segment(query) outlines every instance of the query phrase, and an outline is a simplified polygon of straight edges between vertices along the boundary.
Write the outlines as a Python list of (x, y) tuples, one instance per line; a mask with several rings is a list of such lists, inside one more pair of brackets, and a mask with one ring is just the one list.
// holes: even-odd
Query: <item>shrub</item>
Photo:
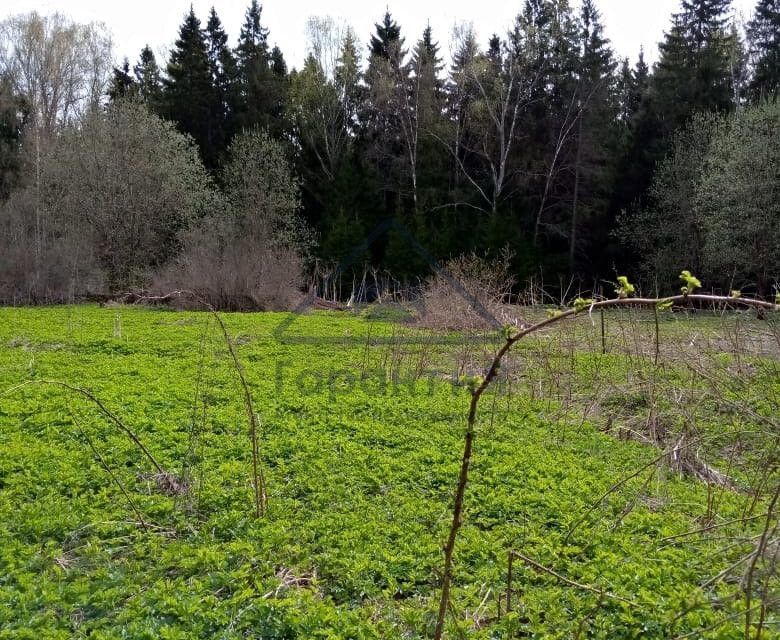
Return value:
[[(281, 310), (293, 308), (301, 296), (300, 291), (303, 281), (303, 261), (298, 251), (289, 247), (274, 247), (260, 238), (240, 234), (234, 225), (224, 221), (220, 223), (209, 217), (201, 225), (184, 236), (185, 249), (180, 257), (157, 276), (153, 289), (158, 295), (181, 289), (191, 291), (217, 309), (226, 311)], [(197, 300), (185, 296), (175, 300), (175, 306), (188, 307), (199, 307)]]
[(497, 258), (493, 259), (473, 253), (454, 258), (445, 263), (443, 268), (428, 279), (423, 289), (421, 311), (419, 321), (423, 326), (441, 329), (479, 329), (490, 328), (495, 324), (490, 318), (495, 318), (503, 322), (506, 315), (505, 307), (516, 281), (510, 272), (512, 254), (505, 249)]
[[(57, 301), (88, 294), (96, 286), (108, 293), (144, 285), (152, 271), (161, 267), (177, 252), (180, 233), (215, 204), (215, 193), (190, 139), (178, 133), (173, 125), (149, 113), (145, 106), (132, 102), (120, 102), (103, 111), (93, 111), (79, 124), (70, 126), (41, 147), (41, 155), (33, 154), (26, 171), (25, 186), (13, 194), (0, 213), (0, 224), (6, 231), (0, 239), (0, 297), (10, 299), (26, 291), (29, 301)], [(22, 270), (15, 254), (25, 264)]]
[(278, 310), (292, 308), (300, 296), (305, 258), (313, 240), (298, 212), (300, 207), (299, 189), (280, 144), (269, 137), (264, 131), (252, 130), (239, 135), (231, 146), (223, 177), (225, 202), (224, 208), (207, 216), (192, 230), (183, 235), (183, 252), (173, 265), (162, 272), (155, 285), (157, 292), (164, 293), (173, 289), (184, 289), (192, 291), (216, 308), (224, 310)]

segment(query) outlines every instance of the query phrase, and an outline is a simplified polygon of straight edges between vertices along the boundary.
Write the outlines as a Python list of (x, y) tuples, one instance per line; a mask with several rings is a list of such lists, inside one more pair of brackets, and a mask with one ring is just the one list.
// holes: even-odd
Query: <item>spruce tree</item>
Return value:
[[(371, 190), (381, 195), (381, 200), (372, 210), (372, 218), (365, 226), (370, 229), (380, 220), (401, 214), (406, 206), (410, 189), (409, 170), (410, 157), (408, 153), (411, 127), (402, 121), (408, 88), (409, 76), (409, 66), (402, 63), (406, 55), (401, 28), (387, 11), (381, 22), (375, 24), (375, 31), (370, 38), (368, 66), (365, 75), (366, 92), (359, 118), (362, 125), (360, 144), (364, 164), (372, 179)], [(380, 239), (372, 248), (372, 258), (375, 263), (380, 262), (385, 255), (386, 239)]]
[(444, 82), (440, 75), (443, 68), (443, 63), (439, 53), (440, 49), (438, 42), (434, 41), (431, 27), (427, 25), (413, 50), (410, 65), (409, 105), (417, 131), (417, 172), (418, 210), (423, 211), (446, 198), (447, 170), (447, 154), (440, 141), (446, 137), (448, 126), (444, 117), (445, 107)]
[(570, 267), (573, 271), (577, 263), (581, 263), (583, 257), (591, 255), (590, 247), (605, 242), (608, 234), (607, 223), (608, 202), (611, 195), (614, 174), (612, 163), (618, 140), (615, 124), (618, 113), (618, 106), (614, 95), (613, 76), (616, 66), (609, 42), (605, 37), (600, 14), (593, 0), (583, 0), (580, 13), (580, 57), (578, 67), (578, 103), (579, 113), (576, 129), (576, 146), (574, 152), (571, 218), (568, 231)]
[(256, 0), (252, 0), (245, 16), (245, 20), (240, 32), (239, 41), (235, 51), (239, 92), (239, 101), (237, 111), (237, 124), (239, 128), (246, 129), (258, 126), (267, 129), (275, 136), (281, 135), (280, 117), (284, 102), (286, 65), (284, 65), (280, 50), (269, 51), (268, 42), (269, 30), (262, 25), (262, 6)]
[(135, 81), (130, 74), (130, 69), (129, 60), (125, 58), (121, 67), (114, 67), (112, 77), (107, 92), (110, 101), (115, 102), (121, 99), (135, 95)]
[(258, 60), (268, 60), (268, 46), (267, 41), (269, 30), (261, 25), (262, 7), (257, 0), (252, 0), (250, 5), (245, 14), (245, 20), (240, 32), (239, 43), (236, 49), (236, 55), (239, 65), (245, 70)]
[(401, 54), (404, 40), (401, 36), (401, 27), (393, 20), (389, 11), (386, 12), (381, 23), (375, 23), (375, 28), (376, 32), (371, 37), (369, 49), (372, 56), (378, 56), (387, 60), (394, 59), (395, 62), (400, 64), (403, 54)]
[(213, 95), (214, 100), (210, 120), (212, 130), (211, 137), (215, 151), (221, 155), (225, 151), (234, 132), (235, 118), (235, 113), (238, 102), (237, 73), (236, 61), (231, 50), (228, 45), (228, 37), (214, 8), (212, 7), (205, 31), (209, 62), (214, 90)]
[(360, 57), (357, 40), (352, 30), (348, 29), (341, 44), (340, 54), (334, 72), (334, 81), (342, 102), (342, 107), (346, 125), (352, 133), (357, 125), (357, 116), (362, 97), (362, 89), (361, 82), (362, 78)]
[(628, 57), (624, 59), (621, 64), (617, 79), (617, 98), (619, 106), (619, 119), (622, 125), (629, 127), (638, 111), (647, 90), (649, 81), (649, 68), (644, 59), (644, 50), (640, 48), (638, 61), (632, 70)]
[(733, 80), (731, 72), (731, 63), (736, 43), (728, 25), (728, 12), (730, 8), (730, 0), (682, 0), (681, 11), (674, 14), (672, 27), (659, 47), (660, 57), (654, 77), (654, 95), (657, 101), (657, 118), (665, 138), (684, 124), (693, 112), (726, 110), (733, 106)]
[(212, 122), (213, 106), (215, 102), (215, 94), (207, 44), (200, 22), (192, 6), (179, 30), (179, 35), (167, 67), (167, 78), (164, 83), (163, 110), (166, 117), (176, 122), (180, 131), (191, 135), (199, 146), (204, 163), (211, 171), (217, 167), (218, 148), (215, 144)]
[(747, 25), (747, 31), (750, 54), (752, 59), (753, 73), (748, 89), (750, 95), (754, 100), (775, 95), (780, 91), (780, 0), (758, 0), (753, 18)]
[(133, 69), (140, 99), (146, 103), (155, 112), (160, 106), (162, 87), (160, 72), (154, 53), (147, 44), (142, 50), (138, 62)]
[(0, 76), (0, 204), (6, 199), (16, 184), (22, 164), (21, 150), (22, 134), (25, 119), (30, 110), (22, 98), (13, 91), (10, 81)]

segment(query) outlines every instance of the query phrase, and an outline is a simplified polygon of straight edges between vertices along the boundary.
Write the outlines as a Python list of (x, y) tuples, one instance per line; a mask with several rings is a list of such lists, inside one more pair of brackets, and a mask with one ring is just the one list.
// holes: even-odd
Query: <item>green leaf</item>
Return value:
[(628, 280), (626, 276), (618, 276), (617, 280), (618, 286), (615, 288), (615, 292), (619, 298), (626, 298), (631, 295), (635, 294), (635, 287)]
[(701, 288), (701, 283), (699, 279), (692, 275), (690, 271), (684, 270), (680, 273), (679, 279), (684, 282), (684, 286), (680, 288), (683, 295), (688, 295), (694, 292), (696, 289)]
[(573, 304), (574, 308), (578, 313), (589, 307), (594, 303), (594, 300), (590, 298), (584, 299), (586, 298), (578, 297)]

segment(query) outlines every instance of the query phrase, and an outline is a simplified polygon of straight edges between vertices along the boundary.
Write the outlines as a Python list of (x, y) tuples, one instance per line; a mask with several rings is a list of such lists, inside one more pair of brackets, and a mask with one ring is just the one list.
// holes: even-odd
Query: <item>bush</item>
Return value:
[(190, 140), (176, 131), (173, 125), (149, 113), (144, 105), (126, 101), (89, 114), (79, 125), (71, 125), (49, 141), (41, 141), (41, 155), (30, 153), (23, 189), (17, 190), (0, 211), (0, 226), (4, 231), (0, 241), (0, 298), (9, 301), (22, 296), (32, 302), (67, 300), (95, 292), (112, 293), (147, 284), (151, 272), (161, 267), (177, 252), (180, 233), (215, 205), (215, 192)]
[(300, 297), (306, 256), (313, 239), (299, 215), (300, 203), (299, 190), (281, 146), (263, 131), (253, 130), (239, 135), (229, 150), (230, 157), (224, 171), (225, 197), (224, 209), (203, 219), (194, 230), (183, 234), (183, 252), (173, 265), (162, 272), (155, 285), (156, 292), (165, 293), (173, 289), (185, 289), (195, 293), (218, 310), (279, 310), (292, 308)]
[[(258, 238), (240, 234), (232, 224), (208, 218), (200, 227), (187, 233), (184, 238), (184, 251), (176, 261), (158, 275), (153, 286), (155, 293), (163, 295), (175, 290), (191, 291), (216, 309), (228, 311), (274, 310), (292, 309), (301, 298), (300, 290), (303, 283), (303, 260), (297, 250), (283, 246), (275, 248)], [(191, 308), (200, 306), (197, 300), (185, 296), (175, 300), (175, 306)]]
[(505, 250), (496, 258), (483, 257), (473, 253), (450, 259), (441, 270), (428, 279), (423, 289), (422, 300), (423, 307), (418, 321), (424, 326), (439, 329), (485, 329), (494, 327), (494, 318), (503, 324), (506, 314), (506, 305), (516, 280), (510, 273), (511, 253)]
[(102, 292), (105, 288), (104, 278), (91, 245), (85, 236), (73, 232), (55, 220), (46, 219), (46, 228), (42, 227), (36, 211), (35, 195), (33, 190), (25, 189), (14, 193), (0, 208), (0, 304), (51, 304), (71, 301), (80, 296), (88, 296)]

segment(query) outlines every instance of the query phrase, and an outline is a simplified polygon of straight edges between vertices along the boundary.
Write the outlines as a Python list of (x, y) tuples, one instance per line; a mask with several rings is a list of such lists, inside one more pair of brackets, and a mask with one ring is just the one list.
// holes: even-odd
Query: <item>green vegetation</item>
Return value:
[[(228, 314), (223, 317), (236, 345), (262, 425), (260, 454), (268, 490), (268, 512), (254, 518), (250, 437), (236, 372), (212, 315), (137, 308), (78, 306), (41, 309), (0, 309), (0, 638), (422, 638), (433, 632), (435, 600), (469, 400), (468, 388), (450, 380), (474, 380), (495, 348), (490, 339), (436, 342), (433, 334), (376, 314), (317, 313), (296, 318), (279, 342), (273, 333), (286, 314)], [(660, 314), (660, 341), (653, 343), (654, 315), (627, 310), (608, 315), (603, 339), (598, 318), (583, 317), (522, 342), (501, 369), (506, 377), (485, 397), (458, 546), (448, 637), (492, 638), (744, 638), (746, 563), (727, 569), (755, 548), (775, 482), (780, 332), (774, 317), (759, 323), (747, 314), (690, 318), (675, 312)], [(139, 437), (169, 476), (160, 476), (130, 439), (85, 398), (58, 387), (24, 382), (58, 380), (89, 390)], [(696, 444), (697, 457), (730, 481), (703, 480), (670, 456), (654, 464), (661, 450), (684, 436)], [(571, 581), (618, 596), (634, 604), (574, 586), (514, 558), (511, 614), (506, 614), (507, 557), (514, 549)], [(753, 625), (758, 623), (761, 603), (772, 605), (771, 559), (760, 558), (753, 575)], [(776, 620), (770, 607), (762, 616), (764, 638), (774, 637)]]

